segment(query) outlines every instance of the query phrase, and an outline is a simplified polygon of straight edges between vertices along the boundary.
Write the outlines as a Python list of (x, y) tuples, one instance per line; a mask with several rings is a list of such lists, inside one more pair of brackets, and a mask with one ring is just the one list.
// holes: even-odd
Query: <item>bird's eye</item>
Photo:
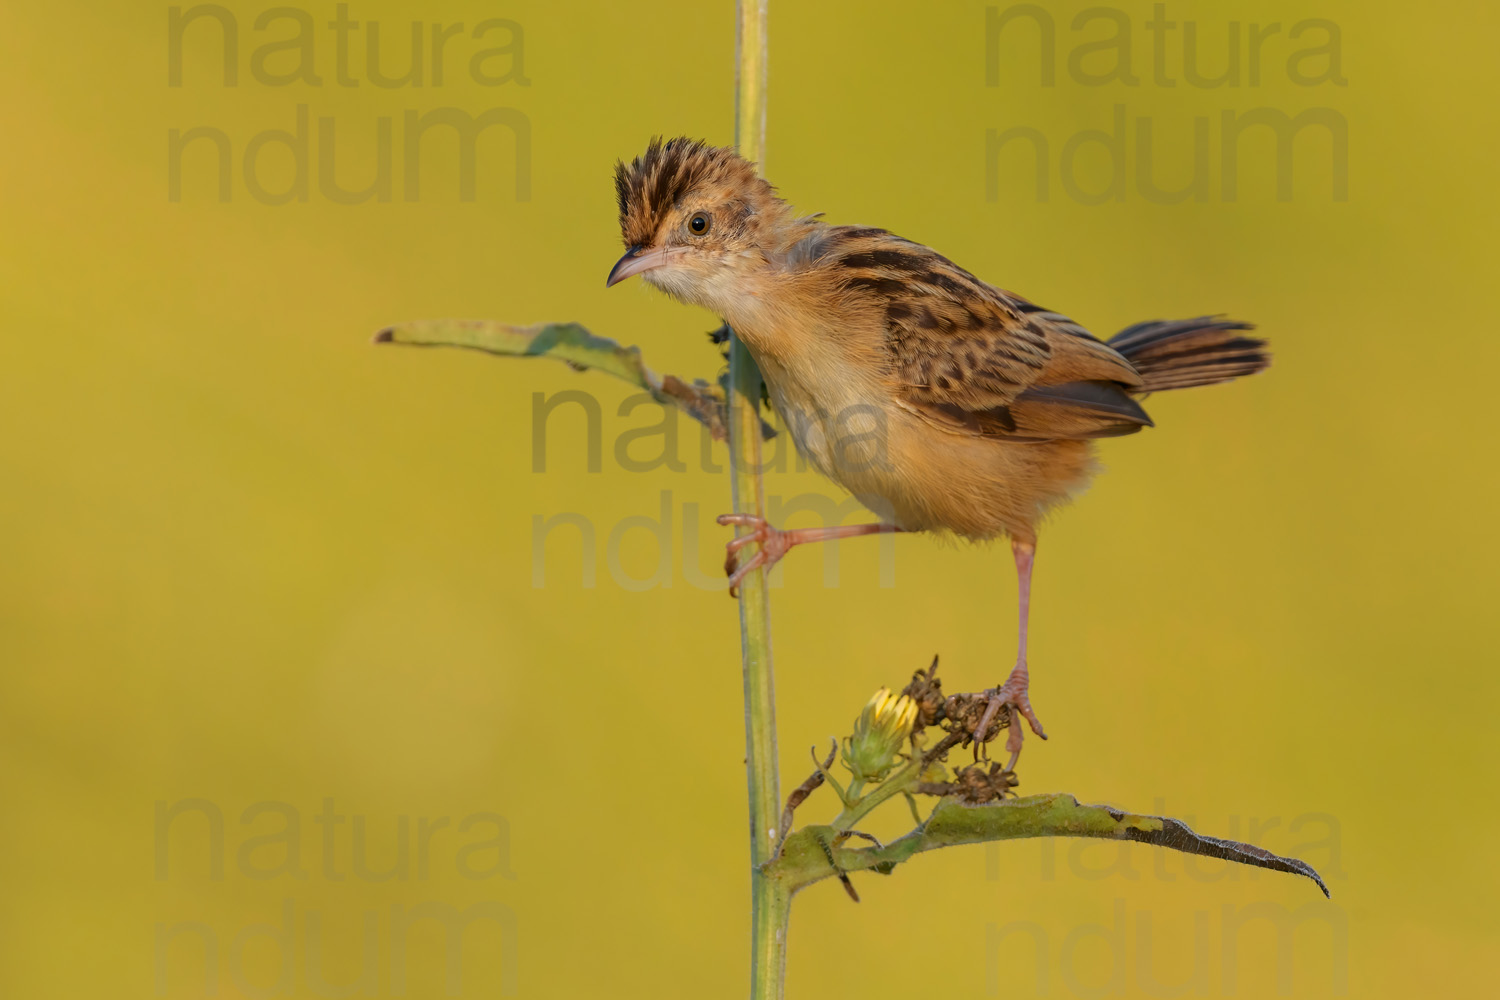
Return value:
[(710, 217), (705, 213), (700, 212), (692, 216), (688, 223), (688, 227), (691, 233), (695, 235), (703, 235), (710, 229)]

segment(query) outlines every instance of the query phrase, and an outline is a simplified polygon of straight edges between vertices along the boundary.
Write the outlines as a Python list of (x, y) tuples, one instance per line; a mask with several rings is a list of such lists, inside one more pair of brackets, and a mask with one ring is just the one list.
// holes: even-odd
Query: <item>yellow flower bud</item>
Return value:
[(878, 782), (888, 775), (904, 742), (911, 733), (919, 705), (906, 695), (893, 696), (889, 689), (881, 688), (873, 696), (856, 721), (854, 731), (845, 744), (842, 755), (844, 763), (857, 782)]

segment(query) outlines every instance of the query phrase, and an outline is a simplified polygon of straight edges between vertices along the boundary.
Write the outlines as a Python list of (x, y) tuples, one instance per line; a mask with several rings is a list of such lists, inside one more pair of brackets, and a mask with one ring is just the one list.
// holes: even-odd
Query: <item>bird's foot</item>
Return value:
[(992, 692), (984, 714), (976, 730), (976, 734), (984, 734), (1002, 707), (1010, 709), (1011, 719), (1006, 744), (1010, 757), (1006, 770), (1013, 771), (1018, 760), (1024, 737), (1023, 729), (1017, 717), (1024, 718), (1034, 733), (1041, 739), (1047, 739), (1044, 729), (1031, 706), (1029, 698), (1029, 674), (1025, 662), (1016, 665), (1005, 683)]
[[(749, 528), (749, 532), (726, 543), (725, 571), (729, 579), (729, 595), (736, 598), (740, 584), (748, 574), (762, 567), (768, 572), (798, 541), (795, 534), (777, 529), (762, 517), (746, 514), (725, 514), (717, 517), (717, 523), (722, 526), (736, 526)], [(756, 542), (760, 547), (749, 558), (741, 559), (741, 550)]]
[[(729, 592), (731, 597), (737, 596), (739, 585), (750, 572), (762, 567), (768, 571), (792, 548), (801, 544), (829, 541), (866, 535), (899, 532), (903, 529), (894, 525), (879, 523), (825, 526), (787, 530), (778, 529), (757, 515), (733, 513), (718, 516), (717, 524), (749, 528), (750, 532), (727, 542), (725, 570), (729, 577)], [(760, 549), (748, 559), (741, 561), (740, 550), (757, 541)]]

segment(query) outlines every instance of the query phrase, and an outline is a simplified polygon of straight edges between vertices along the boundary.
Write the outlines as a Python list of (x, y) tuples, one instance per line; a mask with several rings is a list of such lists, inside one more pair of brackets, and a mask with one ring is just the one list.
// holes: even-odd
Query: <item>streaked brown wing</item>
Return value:
[(1017, 305), (1000, 292), (928, 248), (878, 229), (839, 227), (830, 231), (825, 254), (837, 266), (847, 288), (872, 294), (884, 309), (892, 374), (909, 402), (981, 411), (1006, 404), (1035, 382), (1046, 367), (1051, 352), (1044, 332), (1026, 322)]
[(840, 227), (831, 231), (824, 253), (841, 267), (847, 287), (873, 295), (884, 308), (892, 375), (903, 400), (929, 419), (959, 432), (1029, 441), (1128, 434), (1151, 422), (1127, 391), (1141, 385), (1139, 375), (1123, 357), (1072, 321), (986, 283), (930, 249), (877, 229)]

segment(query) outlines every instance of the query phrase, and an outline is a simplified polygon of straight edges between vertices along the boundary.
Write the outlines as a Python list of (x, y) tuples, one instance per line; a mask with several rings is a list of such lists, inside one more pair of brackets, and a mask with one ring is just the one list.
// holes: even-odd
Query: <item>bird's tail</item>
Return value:
[(1138, 391), (1143, 393), (1213, 384), (1257, 373), (1269, 366), (1270, 357), (1264, 340), (1241, 335), (1241, 331), (1254, 330), (1253, 324), (1207, 316), (1184, 320), (1157, 320), (1138, 323), (1123, 330), (1108, 341), (1109, 346), (1124, 356), (1141, 375), (1144, 383)]

